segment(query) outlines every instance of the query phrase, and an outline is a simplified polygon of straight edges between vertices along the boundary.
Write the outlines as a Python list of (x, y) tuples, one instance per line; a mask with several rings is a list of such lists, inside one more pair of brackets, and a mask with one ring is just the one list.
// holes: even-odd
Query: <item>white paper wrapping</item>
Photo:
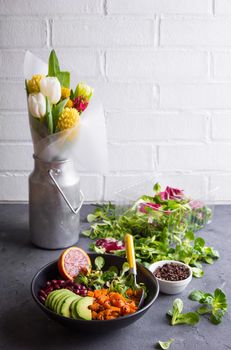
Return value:
[[(108, 164), (107, 145), (106, 130), (104, 112), (102, 104), (96, 95), (95, 90), (86, 110), (80, 115), (80, 122), (78, 126), (64, 131), (49, 135), (46, 129), (42, 124), (29, 114), (30, 127), (34, 148), (34, 154), (42, 160), (48, 162), (68, 159), (72, 159), (75, 165), (76, 171), (87, 172), (106, 173)], [(30, 79), (35, 74), (42, 74), (47, 75), (48, 69), (48, 65), (30, 52), (28, 50), (25, 55), (24, 64), (24, 75), (25, 79)]]

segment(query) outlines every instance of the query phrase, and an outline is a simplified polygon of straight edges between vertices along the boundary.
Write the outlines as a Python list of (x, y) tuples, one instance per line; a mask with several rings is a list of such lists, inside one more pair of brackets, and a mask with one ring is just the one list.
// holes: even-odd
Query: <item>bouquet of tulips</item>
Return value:
[(34, 147), (34, 152), (36, 156), (45, 161), (62, 160), (69, 158), (71, 148), (75, 146), (79, 129), (80, 120), (82, 114), (87, 108), (93, 93), (93, 88), (82, 82), (78, 83), (74, 90), (70, 89), (70, 73), (66, 71), (61, 71), (58, 59), (54, 50), (52, 50), (49, 57), (48, 68), (47, 75), (43, 74), (34, 74), (31, 78), (25, 80), (27, 95), (29, 118), (31, 131)]

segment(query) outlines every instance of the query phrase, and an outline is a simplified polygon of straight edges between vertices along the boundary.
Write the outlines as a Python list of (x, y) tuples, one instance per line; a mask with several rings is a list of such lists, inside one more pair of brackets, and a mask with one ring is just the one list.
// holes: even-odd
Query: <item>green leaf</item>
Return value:
[(169, 349), (169, 348), (174, 341), (174, 339), (170, 338), (172, 339), (170, 339), (167, 341), (162, 342), (164, 341), (158, 341), (160, 348), (165, 350), (168, 349)]
[(105, 252), (105, 249), (101, 247), (99, 247), (94, 244), (95, 245), (93, 245), (89, 247), (97, 253), (102, 254), (106, 253)]
[(224, 292), (221, 289), (217, 288), (214, 292), (214, 294), (208, 293), (204, 293), (200, 291), (193, 291), (189, 296), (190, 300), (195, 300), (202, 304), (206, 304), (203, 306), (198, 308), (197, 311), (199, 314), (203, 314), (210, 313), (210, 321), (215, 324), (219, 324), (221, 322), (224, 315), (227, 311), (228, 307), (226, 296)]
[(196, 310), (198, 314), (199, 313), (201, 315), (206, 314), (210, 312), (211, 312), (211, 308), (210, 308), (207, 306), (202, 306), (200, 307)]
[(58, 104), (53, 107), (52, 112), (53, 120), (54, 130), (56, 130), (56, 128), (60, 114), (61, 114), (68, 100), (69, 99), (65, 99), (61, 101)]
[(103, 266), (105, 265), (105, 261), (103, 257), (100, 256), (96, 257), (96, 258), (94, 262), (97, 269), (98, 270), (102, 270)]
[(65, 71), (61, 71), (56, 73), (56, 77), (57, 77), (62, 87), (64, 87), (69, 88), (70, 86), (70, 72)]
[(124, 264), (123, 262), (121, 273), (121, 277), (124, 276), (125, 273), (129, 271), (130, 268), (128, 263), (126, 261)]
[(119, 274), (117, 273), (119, 272), (117, 266), (110, 266), (108, 270), (114, 272), (115, 274)]
[(205, 259), (204, 259), (207, 264), (213, 264), (214, 263), (214, 259), (213, 261), (212, 257), (205, 257)]
[(227, 311), (228, 307), (228, 305), (225, 293), (219, 288), (217, 288), (214, 293), (214, 298), (213, 307), (217, 309), (218, 308), (222, 308), (223, 310)]
[(180, 299), (178, 298), (173, 301), (173, 306), (172, 310), (168, 311), (167, 315), (171, 317), (171, 325), (173, 326), (177, 324), (186, 324), (193, 325), (199, 322), (199, 316), (197, 313), (193, 312), (191, 312), (184, 314), (180, 313), (183, 311), (183, 301)]
[(85, 230), (81, 232), (83, 233), (82, 234), (87, 237), (89, 237), (91, 233), (91, 230)]
[(214, 298), (212, 294), (208, 293), (204, 293), (203, 296), (199, 301), (201, 304), (207, 304), (212, 305)]
[(183, 301), (179, 298), (178, 298), (174, 300), (173, 305), (173, 314), (174, 312), (177, 313), (181, 313), (183, 309)]
[(78, 86), (77, 84), (75, 91), (72, 90), (71, 99), (73, 100), (77, 97), (78, 93)]
[(180, 314), (175, 321), (176, 322), (172, 325), (180, 324), (183, 324), (194, 325), (198, 323), (200, 319), (199, 315), (197, 313), (193, 312), (189, 312), (185, 314)]
[(46, 96), (46, 111), (45, 118), (46, 124), (51, 135), (53, 132), (53, 123), (52, 112), (52, 108), (50, 102)]
[(194, 233), (191, 231), (187, 231), (185, 234), (185, 239), (191, 241), (193, 241), (195, 237), (194, 238)]
[(70, 99), (73, 100), (74, 100), (74, 93), (72, 88), (70, 91)]
[(198, 290), (193, 290), (195, 291), (192, 291), (188, 297), (190, 300), (196, 301), (200, 301), (202, 298), (204, 294), (202, 291)]
[(225, 313), (225, 311), (221, 309), (219, 309), (215, 311), (213, 309), (211, 316), (210, 315), (210, 320), (213, 324), (218, 325), (220, 323), (221, 323), (223, 317)]
[(192, 267), (193, 276), (197, 278), (199, 278), (203, 277), (204, 273), (203, 270), (197, 267)]
[(49, 57), (48, 68), (48, 76), (52, 76), (56, 77), (58, 72), (60, 72), (59, 62), (57, 56), (55, 52), (55, 50), (52, 50)]
[(95, 221), (96, 219), (96, 215), (92, 214), (88, 214), (87, 219), (88, 222), (90, 223)]
[(194, 247), (195, 249), (202, 248), (205, 246), (205, 242), (203, 238), (199, 237), (194, 241)]
[(159, 193), (161, 191), (161, 187), (159, 183), (155, 183), (154, 187), (153, 188), (153, 189), (155, 193)]

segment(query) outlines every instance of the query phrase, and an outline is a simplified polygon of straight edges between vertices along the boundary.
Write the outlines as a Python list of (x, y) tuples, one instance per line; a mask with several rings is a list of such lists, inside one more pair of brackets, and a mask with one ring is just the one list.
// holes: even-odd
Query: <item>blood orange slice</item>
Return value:
[(63, 251), (63, 252), (59, 258), (58, 263), (58, 268), (59, 272), (63, 278), (73, 280), (73, 278), (83, 271), (85, 272), (90, 270), (91, 268), (91, 262), (90, 258), (86, 252), (82, 249), (78, 247), (74, 246)]

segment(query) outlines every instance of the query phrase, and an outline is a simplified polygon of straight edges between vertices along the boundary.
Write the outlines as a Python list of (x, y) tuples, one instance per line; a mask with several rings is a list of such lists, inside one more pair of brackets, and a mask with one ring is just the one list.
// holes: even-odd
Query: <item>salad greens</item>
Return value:
[(170, 339), (167, 341), (162, 342), (164, 341), (158, 341), (159, 346), (160, 348), (165, 350), (168, 349), (169, 349), (169, 348), (174, 341), (174, 339), (170, 338), (172, 339)]
[(203, 293), (203, 292), (199, 290), (195, 290), (189, 295), (189, 299), (196, 301), (204, 305), (197, 309), (197, 312), (202, 315), (205, 314), (209, 314), (210, 316), (210, 321), (214, 324), (218, 325), (217, 324), (221, 323), (222, 319), (228, 308), (227, 299), (225, 294), (221, 289), (217, 288), (216, 290), (215, 288), (214, 294), (208, 293)]
[[(89, 272), (87, 274), (81, 273), (75, 278), (75, 282), (80, 284), (84, 284), (87, 288), (98, 289), (107, 288), (111, 291), (114, 291), (119, 293), (126, 297), (126, 292), (129, 288), (133, 289), (134, 285), (133, 275), (129, 275), (129, 265), (126, 261), (122, 266), (120, 273), (116, 266), (110, 266), (108, 270), (104, 271), (102, 270), (105, 264), (104, 257), (99, 256), (95, 259), (94, 264), (96, 269)], [(144, 283), (140, 283), (138, 287), (145, 289)]]
[(172, 310), (169, 310), (166, 315), (171, 317), (171, 325), (173, 326), (179, 324), (183, 324), (194, 325), (199, 322), (199, 318), (200, 320), (198, 313), (193, 312), (189, 312), (184, 314), (182, 313), (183, 309), (183, 301), (180, 299), (178, 298), (174, 300)]
[[(112, 238), (122, 242), (125, 234), (129, 233), (133, 235), (136, 255), (136, 260), (147, 266), (155, 261), (167, 259), (179, 260), (193, 267), (193, 275), (198, 278), (203, 276), (202, 266), (201, 262), (211, 264), (219, 257), (219, 253), (211, 247), (206, 246), (204, 239), (200, 237), (195, 237), (193, 230), (203, 227), (207, 221), (211, 219), (211, 210), (198, 201), (196, 202), (185, 196), (181, 190), (168, 187), (162, 192), (159, 184), (154, 184), (154, 196), (142, 196), (120, 216), (117, 215), (117, 206), (110, 204), (97, 206), (95, 212), (88, 215), (88, 220), (91, 224), (91, 229), (82, 233), (93, 240), (98, 239)], [(105, 253), (105, 248), (96, 242), (90, 244), (90, 248), (98, 253)], [(110, 252), (118, 255), (125, 256), (125, 249), (121, 248)]]

